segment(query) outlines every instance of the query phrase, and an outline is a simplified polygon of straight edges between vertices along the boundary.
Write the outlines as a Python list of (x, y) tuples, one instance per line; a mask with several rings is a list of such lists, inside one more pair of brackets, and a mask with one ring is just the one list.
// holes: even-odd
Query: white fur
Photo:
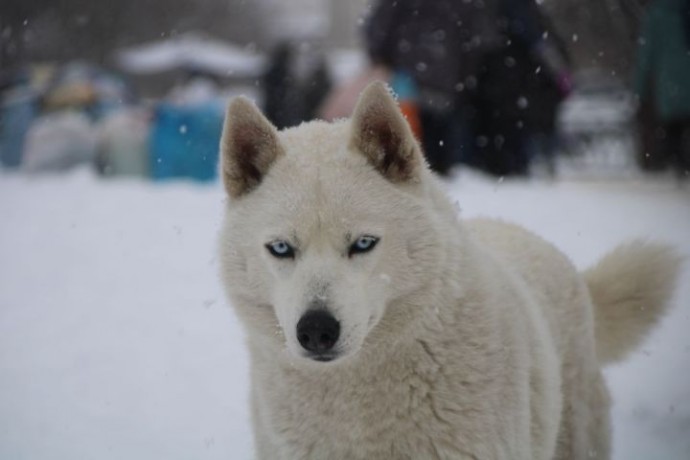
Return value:
[[(261, 459), (560, 459), (609, 458), (608, 396), (596, 350), (607, 360), (619, 358), (640, 340), (667, 300), (678, 264), (671, 251), (659, 246), (634, 245), (615, 253), (586, 275), (598, 309), (593, 308), (587, 284), (564, 255), (543, 240), (514, 225), (489, 220), (459, 221), (455, 210), (433, 178), (394, 103), (381, 84), (375, 84), (365, 90), (352, 121), (310, 123), (279, 133), (245, 100), (231, 104), (222, 145), (224, 177), (230, 198), (221, 239), (222, 275), (235, 310), (246, 326), (251, 363), (251, 398), (257, 455)], [(326, 364), (305, 357), (295, 335), (297, 320), (317, 300), (340, 321), (339, 358)], [(349, 257), (346, 250), (353, 239), (365, 233), (381, 238), (372, 252)], [(287, 240), (296, 248), (296, 259), (276, 259), (263, 246), (274, 239)], [(614, 293), (609, 292), (610, 281), (618, 276), (625, 278)], [(262, 134), (255, 146), (246, 132)], [(655, 313), (638, 316), (637, 305)], [(652, 258), (658, 271), (644, 266)]]

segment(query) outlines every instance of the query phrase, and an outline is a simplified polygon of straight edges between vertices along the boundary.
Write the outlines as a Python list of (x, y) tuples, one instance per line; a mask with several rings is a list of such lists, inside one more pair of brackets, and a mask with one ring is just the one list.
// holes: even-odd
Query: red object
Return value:
[(402, 100), (398, 102), (402, 113), (406, 119), (414, 135), (420, 142), (422, 138), (422, 130), (421, 123), (418, 111), (416, 104), (412, 101), (408, 100)]

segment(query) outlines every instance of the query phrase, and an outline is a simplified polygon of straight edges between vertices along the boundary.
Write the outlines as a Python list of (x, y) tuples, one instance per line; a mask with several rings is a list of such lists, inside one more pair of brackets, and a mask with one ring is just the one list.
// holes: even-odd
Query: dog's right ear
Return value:
[(275, 160), (284, 154), (282, 147), (279, 142), (276, 129), (263, 115), (253, 103), (243, 96), (234, 99), (228, 106), (220, 145), (221, 161), (221, 172), (227, 193), (232, 198), (237, 198), (249, 192), (258, 186)]

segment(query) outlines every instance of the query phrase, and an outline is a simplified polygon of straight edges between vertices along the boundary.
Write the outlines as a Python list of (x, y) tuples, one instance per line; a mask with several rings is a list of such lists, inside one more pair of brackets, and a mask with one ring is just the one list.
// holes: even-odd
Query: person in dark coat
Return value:
[(502, 39), (500, 45), (482, 55), (478, 77), (478, 87), (474, 96), (476, 145), (479, 167), (495, 175), (528, 175), (531, 157), (538, 151), (544, 155), (551, 172), (555, 173), (553, 154), (556, 128), (555, 124), (557, 108), (562, 100), (572, 89), (565, 48), (546, 18), (533, 0), (498, 0), (497, 23)]
[(431, 168), (441, 174), (448, 174), (455, 156), (454, 150), (463, 147), (457, 143), (460, 127), (458, 120), (466, 103), (465, 90), (476, 85), (476, 64), (481, 50), (491, 46), (496, 39), (494, 21), (493, 1), (413, 0), (380, 0), (374, 8), (365, 28), (366, 47), (372, 63), (411, 76), (417, 86), (422, 136), (422, 146)]
[(327, 62), (323, 56), (316, 56), (313, 68), (302, 85), (303, 101), (303, 116), (304, 120), (312, 120), (318, 117), (318, 110), (321, 105), (332, 88), (332, 81)]
[[(641, 106), (649, 124), (658, 126), (649, 142), (658, 143), (658, 158), (656, 162), (662, 167), (668, 160), (673, 163), (679, 176), (686, 178), (690, 175), (690, 0), (657, 0), (650, 5), (643, 23), (637, 61), (634, 89), (641, 101)], [(650, 152), (643, 152), (643, 159)]]
[(286, 42), (278, 45), (274, 50), (270, 58), (269, 67), (263, 78), (262, 83), (265, 98), (264, 103), (264, 111), (268, 119), (279, 129), (295, 126), (303, 121), (303, 102), (300, 89), (294, 71), (294, 62), (295, 56), (291, 44)]

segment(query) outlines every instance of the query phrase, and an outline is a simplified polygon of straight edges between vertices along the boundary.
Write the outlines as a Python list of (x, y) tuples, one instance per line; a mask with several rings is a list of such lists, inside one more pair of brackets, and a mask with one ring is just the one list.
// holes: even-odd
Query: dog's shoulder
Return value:
[(522, 272), (538, 270), (547, 273), (555, 270), (561, 273), (572, 275), (576, 275), (576, 269), (566, 255), (547, 240), (519, 225), (501, 220), (486, 218), (476, 218), (462, 222), (473, 240), (490, 251), (500, 259)]

